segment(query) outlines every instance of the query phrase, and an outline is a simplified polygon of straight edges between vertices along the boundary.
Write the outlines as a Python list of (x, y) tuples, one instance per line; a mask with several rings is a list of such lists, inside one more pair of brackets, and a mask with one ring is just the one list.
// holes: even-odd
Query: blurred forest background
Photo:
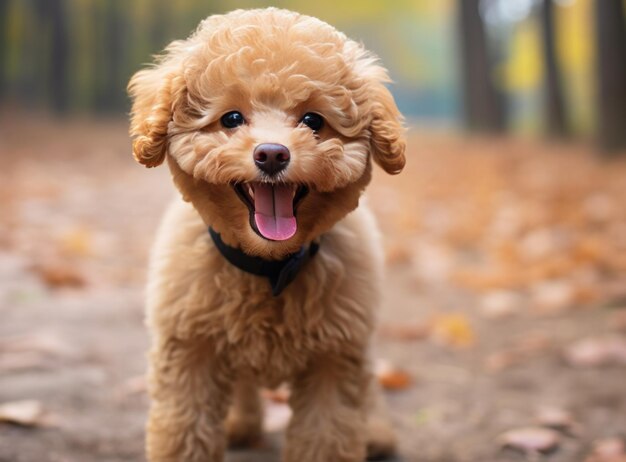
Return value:
[[(280, 0), (272, 4), (321, 17), (378, 53), (396, 81), (393, 90), (403, 113), (423, 124), (453, 127), (465, 126), (477, 130), (566, 137), (595, 138), (608, 150), (624, 146), (626, 129), (626, 36), (624, 30), (624, 0), (397, 0), (392, 3), (380, 1)], [(219, 0), (0, 0), (0, 97), (5, 106), (34, 109), (51, 109), (58, 113), (123, 113), (129, 109), (125, 89), (129, 77), (170, 41), (187, 36), (205, 16), (233, 9), (266, 6), (266, 2), (251, 0), (235, 2)]]

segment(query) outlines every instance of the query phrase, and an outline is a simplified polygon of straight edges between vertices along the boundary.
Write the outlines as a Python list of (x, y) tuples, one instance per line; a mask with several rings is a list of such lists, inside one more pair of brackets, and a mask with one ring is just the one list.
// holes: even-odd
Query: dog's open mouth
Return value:
[(235, 192), (248, 208), (250, 213), (250, 224), (253, 230), (262, 237), (269, 240), (280, 241), (286, 240), (294, 236), (297, 230), (296, 210), (297, 206), (309, 191), (306, 186), (287, 183), (268, 183), (254, 182), (252, 183), (238, 183), (234, 185)]

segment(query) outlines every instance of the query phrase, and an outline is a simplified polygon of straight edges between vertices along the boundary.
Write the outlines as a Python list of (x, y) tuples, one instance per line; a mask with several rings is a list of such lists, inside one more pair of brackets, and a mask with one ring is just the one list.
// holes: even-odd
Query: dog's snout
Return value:
[(263, 143), (255, 147), (253, 154), (253, 158), (257, 167), (268, 175), (274, 175), (286, 168), (290, 161), (290, 153), (288, 148), (282, 144), (270, 143)]

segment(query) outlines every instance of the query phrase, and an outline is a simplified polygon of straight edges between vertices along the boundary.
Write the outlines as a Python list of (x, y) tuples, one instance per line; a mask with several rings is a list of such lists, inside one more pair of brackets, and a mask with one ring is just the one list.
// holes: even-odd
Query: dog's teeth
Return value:
[(250, 185), (248, 185), (248, 192), (251, 197), (254, 198), (254, 190), (252, 186)]

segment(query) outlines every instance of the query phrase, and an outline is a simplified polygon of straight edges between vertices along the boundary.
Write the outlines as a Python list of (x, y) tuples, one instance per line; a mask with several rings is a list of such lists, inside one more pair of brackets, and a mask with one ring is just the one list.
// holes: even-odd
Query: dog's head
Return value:
[(384, 84), (388, 81), (387, 73), (363, 47), (317, 19), (282, 10), (272, 9), (239, 11), (206, 19), (189, 39), (171, 43), (156, 64), (135, 74), (128, 85), (133, 100), (131, 130), (134, 158), (148, 167), (158, 166), (167, 158), (175, 182), (186, 200), (191, 201), (206, 223), (222, 234), (224, 241), (254, 255), (278, 259), (318, 236), (357, 206), (359, 197), (371, 177), (371, 158), (388, 173), (399, 174), (405, 163), (402, 117)]

